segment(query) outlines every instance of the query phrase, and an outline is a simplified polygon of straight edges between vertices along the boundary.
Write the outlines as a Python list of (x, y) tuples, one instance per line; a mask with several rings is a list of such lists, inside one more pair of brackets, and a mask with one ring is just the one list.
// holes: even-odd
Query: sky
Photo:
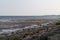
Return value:
[(29, 16), (33, 15), (34, 16), (47, 15), (60, 15), (60, 0), (0, 0), (0, 16), (9, 16), (7, 15), (12, 16), (16, 15), (19, 16)]

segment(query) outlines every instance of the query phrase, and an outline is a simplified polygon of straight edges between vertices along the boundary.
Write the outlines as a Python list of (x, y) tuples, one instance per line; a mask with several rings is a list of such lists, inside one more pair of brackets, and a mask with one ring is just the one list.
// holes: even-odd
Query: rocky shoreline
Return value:
[[(22, 30), (19, 29), (17, 31), (14, 32), (11, 32), (11, 35), (8, 35), (8, 34), (4, 34), (5, 36), (3, 36), (0, 38), (0, 40), (50, 40), (52, 35), (52, 36), (57, 33), (57, 30), (58, 30), (59, 26), (55, 25), (55, 23), (53, 21), (43, 22), (43, 23), (40, 23), (40, 22), (32, 22), (32, 23), (31, 22), (27, 22), (27, 23), (22, 23), (22, 25), (24, 25), (25, 27), (22, 28)], [(20, 23), (15, 23), (14, 26), (15, 24), (20, 24)], [(4, 39), (2, 39), (3, 37)], [(24, 24), (25, 24), (25, 25)], [(27, 25), (26, 25), (27, 24)], [(17, 26), (16, 26), (17, 27)], [(15, 28), (15, 27), (14, 28)], [(18, 27), (19, 28), (19, 27)], [(12, 38), (12, 39), (11, 39)]]

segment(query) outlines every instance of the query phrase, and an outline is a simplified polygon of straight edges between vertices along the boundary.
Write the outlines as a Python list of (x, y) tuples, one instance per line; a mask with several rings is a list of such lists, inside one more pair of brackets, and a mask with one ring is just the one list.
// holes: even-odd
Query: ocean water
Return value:
[(25, 19), (23, 20), (30, 19), (38, 19), (42, 18), (49, 19), (55, 19), (60, 18), (60, 15), (47, 15), (45, 16), (0, 16), (0, 19), (3, 19), (7, 20), (5, 19), (13, 20), (17, 20), (18, 19), (22, 20)]
[[(10, 20), (22, 20), (33, 19), (38, 19), (43, 18), (47, 18), (48, 16), (47, 17), (43, 16), (0, 16), (0, 23), (1, 21), (6, 22)], [(13, 32), (17, 30), (21, 30), (18, 28), (16, 29), (2, 29), (0, 32), (0, 34), (5, 33)], [(32, 27), (30, 28), (34, 28), (33, 24), (32, 26), (26, 27), (24, 29), (28, 28)], [(42, 24), (45, 25), (49, 23), (44, 23), (46, 24)], [(18, 26), (20, 25), (16, 25), (14, 26)], [(51, 18), (51, 17), (50, 16), (50, 18)], [(36, 25), (35, 24), (35, 26), (36, 26)]]
[(39, 16), (0, 16), (0, 19), (14, 19), (12, 20), (17, 19), (32, 19), (39, 18)]
[(28, 16), (0, 16), (0, 22), (10, 22), (11, 20), (15, 21), (13, 20), (23, 20), (30, 19), (34, 19), (36, 17)]

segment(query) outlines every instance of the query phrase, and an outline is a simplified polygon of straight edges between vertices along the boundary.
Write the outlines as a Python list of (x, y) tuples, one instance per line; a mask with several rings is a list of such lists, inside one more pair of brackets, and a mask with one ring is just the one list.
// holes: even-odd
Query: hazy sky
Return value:
[(51, 14), (55, 15), (53, 14), (58, 15), (60, 14), (60, 0), (0, 0), (0, 15), (53, 15)]

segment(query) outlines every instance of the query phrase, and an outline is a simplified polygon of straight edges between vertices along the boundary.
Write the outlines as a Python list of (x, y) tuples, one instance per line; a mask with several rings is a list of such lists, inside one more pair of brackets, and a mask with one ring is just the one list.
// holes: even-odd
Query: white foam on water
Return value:
[(2, 31), (0, 31), (0, 35), (6, 33), (7, 34), (18, 31), (18, 30), (22, 30), (22, 28), (17, 28), (15, 29), (2, 29)]
[[(19, 28), (13, 29), (14, 28), (10, 29), (2, 29), (2, 31), (0, 31), (0, 34), (4, 34), (4, 33), (8, 34), (12, 32), (15, 32), (19, 30), (19, 31), (23, 31), (23, 29), (27, 29), (37, 27), (39, 25), (30, 25), (32, 26), (27, 26), (23, 28)], [(17, 24), (16, 26), (18, 26)]]
[(0, 19), (1, 22), (9, 22), (11, 20), (6, 20)]

